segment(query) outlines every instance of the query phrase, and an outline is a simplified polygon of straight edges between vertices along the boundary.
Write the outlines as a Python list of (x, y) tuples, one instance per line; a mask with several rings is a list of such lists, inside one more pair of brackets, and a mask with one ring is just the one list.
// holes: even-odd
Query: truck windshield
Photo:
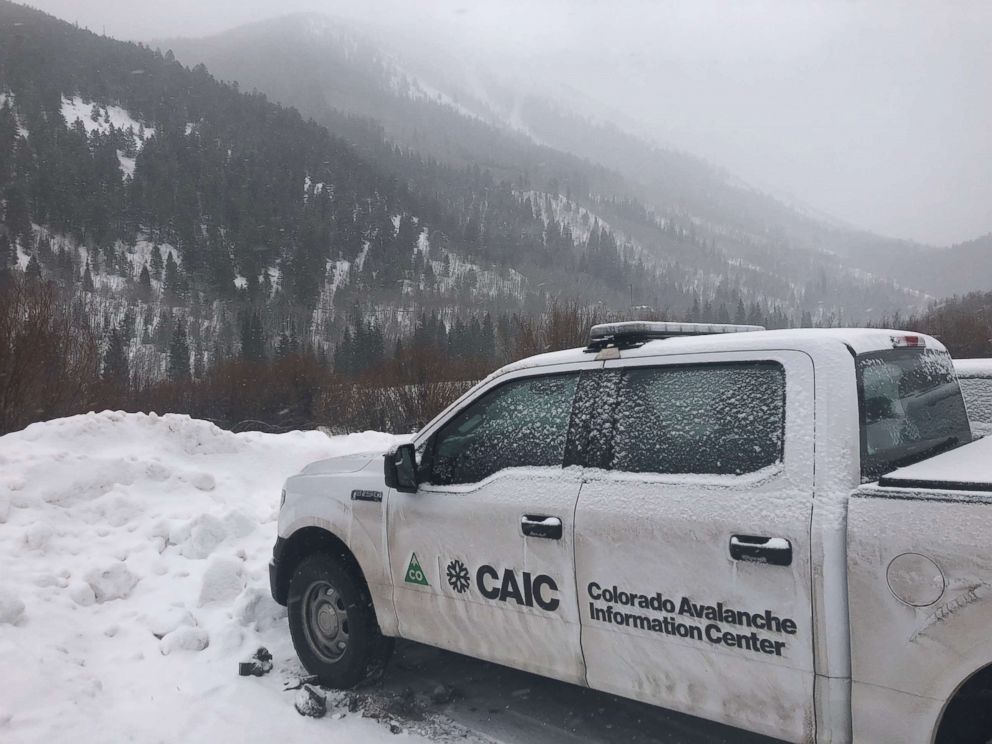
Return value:
[(918, 461), (971, 441), (972, 435), (962, 395), (954, 373), (951, 358), (946, 352), (922, 348), (903, 348), (862, 354), (857, 357), (857, 366), (861, 432), (862, 478), (865, 482), (874, 480), (895, 469)]

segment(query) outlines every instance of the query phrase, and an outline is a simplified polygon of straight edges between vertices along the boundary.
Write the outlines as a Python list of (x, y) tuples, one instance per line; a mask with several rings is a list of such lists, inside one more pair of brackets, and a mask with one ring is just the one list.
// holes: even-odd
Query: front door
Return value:
[(610, 400), (613, 434), (608, 447), (590, 447), (601, 469), (590, 469), (579, 496), (576, 519), (576, 564), (583, 646), (590, 686), (793, 741), (811, 741), (814, 734), (814, 683), (809, 533), (813, 493), (813, 366), (807, 355), (787, 351), (769, 353), (758, 361), (741, 354), (700, 355), (608, 362), (602, 376), (603, 400)]
[(563, 470), (562, 464), (571, 411), (580, 370), (589, 364), (508, 376), (490, 385), (421, 441), (420, 486), (415, 494), (390, 491), (387, 497), (387, 542), (400, 635), (411, 639), (491, 661), (574, 682), (584, 682), (574, 577), (573, 517), (581, 480), (578, 469)]

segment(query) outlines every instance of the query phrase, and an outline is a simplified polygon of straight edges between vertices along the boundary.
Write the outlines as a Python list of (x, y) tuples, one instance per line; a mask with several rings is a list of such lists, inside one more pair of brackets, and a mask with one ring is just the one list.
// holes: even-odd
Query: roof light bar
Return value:
[(925, 338), (920, 335), (903, 335), (901, 336), (892, 336), (890, 337), (893, 348), (912, 348), (925, 347), (926, 345)]
[(648, 341), (683, 336), (695, 336), (728, 333), (763, 331), (765, 327), (754, 325), (721, 324), (639, 321), (598, 324), (590, 328), (590, 342), (588, 350), (595, 351), (611, 346), (630, 347), (640, 345)]

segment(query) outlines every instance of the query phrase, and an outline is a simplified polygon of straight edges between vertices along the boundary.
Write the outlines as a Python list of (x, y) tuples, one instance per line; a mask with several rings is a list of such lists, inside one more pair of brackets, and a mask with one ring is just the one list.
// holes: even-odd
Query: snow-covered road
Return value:
[[(80, 744), (122, 742), (271, 742), (281, 740), (335, 742), (417, 740), (716, 742), (760, 741), (732, 730), (620, 699), (413, 644), (401, 644), (382, 686), (355, 694), (330, 693), (328, 717), (316, 721), (296, 714), (292, 687), (302, 673), (289, 639), (284, 610), (269, 598), (266, 566), (273, 543), (281, 480), (310, 461), (334, 455), (386, 449), (393, 437), (375, 432), (331, 438), (316, 432), (269, 435), (255, 433), (233, 434), (188, 417), (103, 412), (38, 424), (0, 439), (0, 741), (14, 744), (71, 740)], [(261, 646), (273, 651), (275, 670), (263, 678), (237, 676), (238, 664)]]

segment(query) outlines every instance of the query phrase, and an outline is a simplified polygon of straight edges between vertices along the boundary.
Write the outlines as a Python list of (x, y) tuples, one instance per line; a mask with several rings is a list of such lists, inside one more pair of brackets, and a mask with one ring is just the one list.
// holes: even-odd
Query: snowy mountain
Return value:
[[(3, 196), (0, 265), (57, 282), (72, 293), (107, 354), (127, 357), (132, 384), (193, 377), (227, 358), (259, 361), (301, 351), (352, 375), (378, 367), (415, 338), (428, 338), (447, 356), (493, 362), (511, 357), (517, 321), (566, 300), (607, 313), (647, 312), (700, 320), (757, 322), (768, 325), (855, 322), (923, 307), (931, 295), (910, 276), (894, 277), (880, 266), (860, 264), (824, 236), (837, 229), (800, 214), (687, 156), (655, 150), (643, 157), (660, 158), (653, 187), (632, 164), (644, 143), (548, 105), (515, 104), (499, 87), (436, 74), (437, 68), (415, 63), (325, 19), (299, 15), (204, 40), (173, 43), (181, 57), (99, 36), (25, 7), (0, 0), (0, 192)], [(583, 126), (601, 149), (582, 153)]]
[[(808, 277), (822, 267), (831, 280), (848, 272), (936, 296), (985, 288), (980, 276), (992, 266), (992, 252), (947, 251), (866, 233), (787, 197), (771, 196), (697, 157), (652, 145), (609, 121), (623, 119), (614, 112), (597, 112), (597, 104), (577, 91), (552, 91), (540, 86), (541, 76), (528, 76), (509, 60), (498, 70), (452, 46), (422, 43), (388, 28), (306, 13), (258, 23), (204, 39), (177, 39), (161, 42), (189, 64), (202, 61), (224, 79), (236, 80), (294, 106), (357, 144), (365, 141), (354, 117), (368, 117), (392, 141), (451, 163), (475, 165), (511, 179), (524, 178), (540, 188), (569, 194), (584, 206), (587, 195), (633, 199), (661, 216), (679, 220), (711, 235), (729, 258), (775, 273), (782, 270), (782, 261), (795, 264), (796, 277)], [(848, 299), (846, 317), (853, 319), (883, 313), (884, 298), (878, 307), (866, 308)], [(669, 247), (660, 239), (646, 241), (650, 253), (665, 255)], [(887, 307), (912, 306), (917, 301), (902, 295)], [(969, 258), (969, 273), (954, 268)], [(893, 254), (909, 256), (909, 260), (892, 261)], [(594, 115), (575, 113), (574, 105)]]

